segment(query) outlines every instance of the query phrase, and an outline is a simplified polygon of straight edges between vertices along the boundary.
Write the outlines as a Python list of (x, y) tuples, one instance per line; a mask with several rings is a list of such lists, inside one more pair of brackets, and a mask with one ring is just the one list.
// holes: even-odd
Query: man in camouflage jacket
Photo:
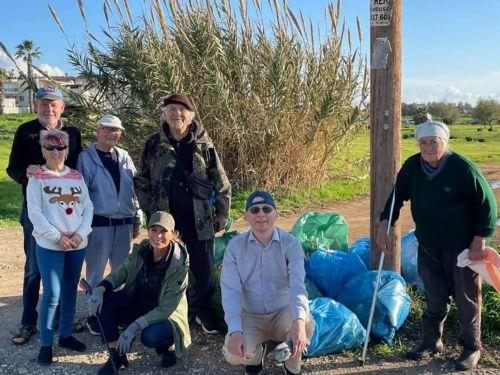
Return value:
[[(215, 232), (224, 229), (229, 213), (231, 193), (231, 187), (217, 153), (211, 140), (202, 126), (194, 120), (194, 107), (189, 99), (183, 94), (174, 94), (164, 99), (162, 116), (163, 122), (159, 130), (146, 141), (140, 160), (138, 173), (135, 178), (135, 188), (141, 208), (148, 217), (155, 211), (162, 210), (172, 214), (176, 223), (176, 227), (187, 247), (190, 258), (190, 268), (195, 280), (189, 294), (191, 315), (197, 314), (196, 320), (208, 334), (218, 331), (208, 304), (214, 288), (214, 264), (213, 257)], [(193, 178), (212, 185), (210, 197), (198, 197), (193, 194)]]

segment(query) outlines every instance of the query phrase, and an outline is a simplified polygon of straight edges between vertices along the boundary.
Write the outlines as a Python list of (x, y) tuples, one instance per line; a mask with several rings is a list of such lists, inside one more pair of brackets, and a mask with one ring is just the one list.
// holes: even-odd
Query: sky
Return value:
[[(500, 6), (499, 0), (402, 0), (402, 100), (407, 103), (414, 102), (423, 103), (431, 101), (462, 102), (474, 103), (481, 97), (500, 100)], [(44, 55), (34, 63), (51, 75), (75, 74), (66, 57), (67, 41), (57, 26), (48, 9), (48, 3), (53, 6), (62, 22), (70, 43), (83, 44), (85, 36), (84, 25), (80, 15), (77, 0), (0, 0), (3, 5), (0, 17), (0, 39), (12, 53), (22, 40), (31, 39), (39, 46)], [(360, 47), (364, 54), (369, 55), (370, 11), (370, 0), (342, 0), (341, 16), (356, 36), (356, 16), (361, 22), (363, 37)], [(288, 5), (295, 11), (301, 10), (305, 17), (311, 17), (320, 29), (325, 25), (324, 16), (328, 0), (288, 0)], [(103, 0), (82, 0), (86, 10), (90, 31), (97, 33), (100, 27), (105, 25), (102, 9)], [(11, 69), (12, 65), (4, 54), (0, 51), (0, 67)], [(129, 0), (131, 7), (139, 11), (144, 0)]]

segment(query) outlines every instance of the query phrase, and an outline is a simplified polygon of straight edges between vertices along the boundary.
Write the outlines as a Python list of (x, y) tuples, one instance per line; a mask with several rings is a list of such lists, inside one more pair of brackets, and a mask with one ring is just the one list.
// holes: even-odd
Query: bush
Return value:
[(234, 2), (221, 0), (206, 1), (196, 0), (188, 2), (167, 1), (167, 8), (157, 1), (139, 17), (132, 16), (128, 7), (120, 2), (104, 2), (106, 21), (112, 3), (122, 16), (117, 23), (103, 28), (107, 40), (100, 41), (88, 30), (88, 44), (84, 50), (69, 46), (69, 59), (75, 70), (89, 81), (87, 89), (93, 95), (74, 98), (86, 109), (74, 119), (81, 124), (88, 123), (88, 116), (96, 116), (110, 109), (121, 118), (127, 129), (123, 142), (135, 157), (143, 147), (144, 139), (158, 128), (160, 113), (158, 106), (161, 98), (174, 91), (182, 91), (192, 98), (203, 123), (215, 143), (231, 182), (236, 188), (262, 186), (267, 188), (316, 185), (323, 181), (327, 167), (365, 124), (364, 104), (368, 93), (368, 73), (363, 55), (352, 44), (351, 33), (340, 20), (339, 7), (328, 6), (328, 36), (317, 41), (315, 29), (279, 2), (269, 2), (269, 9), (259, 2), (250, 9), (247, 0), (240, 1), (239, 9), (231, 9)]
[(466, 138), (465, 136), (465, 140), (468, 142), (469, 142), (473, 141), (472, 137), (467, 136)]

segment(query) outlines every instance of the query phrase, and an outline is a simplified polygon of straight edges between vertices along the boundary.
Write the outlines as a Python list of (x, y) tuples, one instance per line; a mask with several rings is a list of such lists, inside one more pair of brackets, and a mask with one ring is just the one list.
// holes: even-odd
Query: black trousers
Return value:
[(426, 308), (423, 315), (422, 322), (424, 340), (432, 341), (439, 338), (442, 332), (442, 327), (450, 308), (451, 297), (455, 299), (460, 327), (460, 342), (465, 348), (476, 350), (481, 349), (481, 280), (478, 274), (474, 272), (468, 267), (457, 267), (457, 255), (464, 249), (456, 250), (437, 250), (419, 247), (418, 252), (418, 270), (426, 291)]
[(190, 276), (188, 292), (189, 313), (192, 316), (196, 314), (201, 318), (205, 315), (211, 314), (210, 304), (210, 300), (213, 294), (215, 285), (214, 274), (215, 270), (214, 261), (214, 239), (200, 241), (189, 238), (184, 239), (189, 255), (189, 260)]

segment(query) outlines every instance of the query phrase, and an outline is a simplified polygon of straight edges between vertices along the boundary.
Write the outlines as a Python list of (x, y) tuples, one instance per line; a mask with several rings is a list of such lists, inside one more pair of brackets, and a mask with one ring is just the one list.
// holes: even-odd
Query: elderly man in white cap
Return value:
[[(102, 279), (108, 259), (112, 270), (119, 268), (130, 252), (132, 239), (139, 235), (141, 220), (141, 216), (137, 198), (134, 191), (133, 178), (137, 172), (133, 162), (127, 151), (116, 146), (124, 129), (119, 118), (109, 114), (104, 116), (99, 120), (97, 130), (97, 141), (82, 151), (78, 159), (77, 168), (82, 174), (88, 187), (90, 197), (95, 207), (92, 225), (92, 233), (89, 238), (85, 259), (86, 265), (87, 280), (93, 289)], [(93, 317), (89, 317), (86, 322), (91, 334), (100, 335), (97, 320)]]
[[(407, 358), (417, 360), (428, 357), (443, 351), (442, 335), (444, 322), (450, 307), (451, 296), (455, 300), (460, 327), (460, 342), (464, 349), (454, 366), (461, 371), (470, 370), (476, 367), (480, 357), (481, 343), (481, 278), (469, 268), (457, 267), (457, 255), (468, 247), (470, 260), (482, 260), (485, 256), (485, 240), (494, 234), (497, 214), (495, 198), (491, 189), (478, 167), (470, 160), (449, 149), (448, 144), (450, 133), (447, 125), (432, 120), (429, 115), (429, 120), (416, 127), (415, 135), (421, 152), (410, 157), (404, 164), (398, 174), (395, 186), (395, 200), (393, 220), (392, 224), (397, 220), (404, 201), (410, 200), (412, 216), (416, 226), (415, 234), (419, 242), (418, 255), (418, 270), (426, 291), (426, 306), (422, 319), (423, 338), (421, 344), (407, 354)], [(378, 246), (388, 253), (388, 239), (386, 233), (392, 196), (391, 194), (381, 215), (377, 239)]]

